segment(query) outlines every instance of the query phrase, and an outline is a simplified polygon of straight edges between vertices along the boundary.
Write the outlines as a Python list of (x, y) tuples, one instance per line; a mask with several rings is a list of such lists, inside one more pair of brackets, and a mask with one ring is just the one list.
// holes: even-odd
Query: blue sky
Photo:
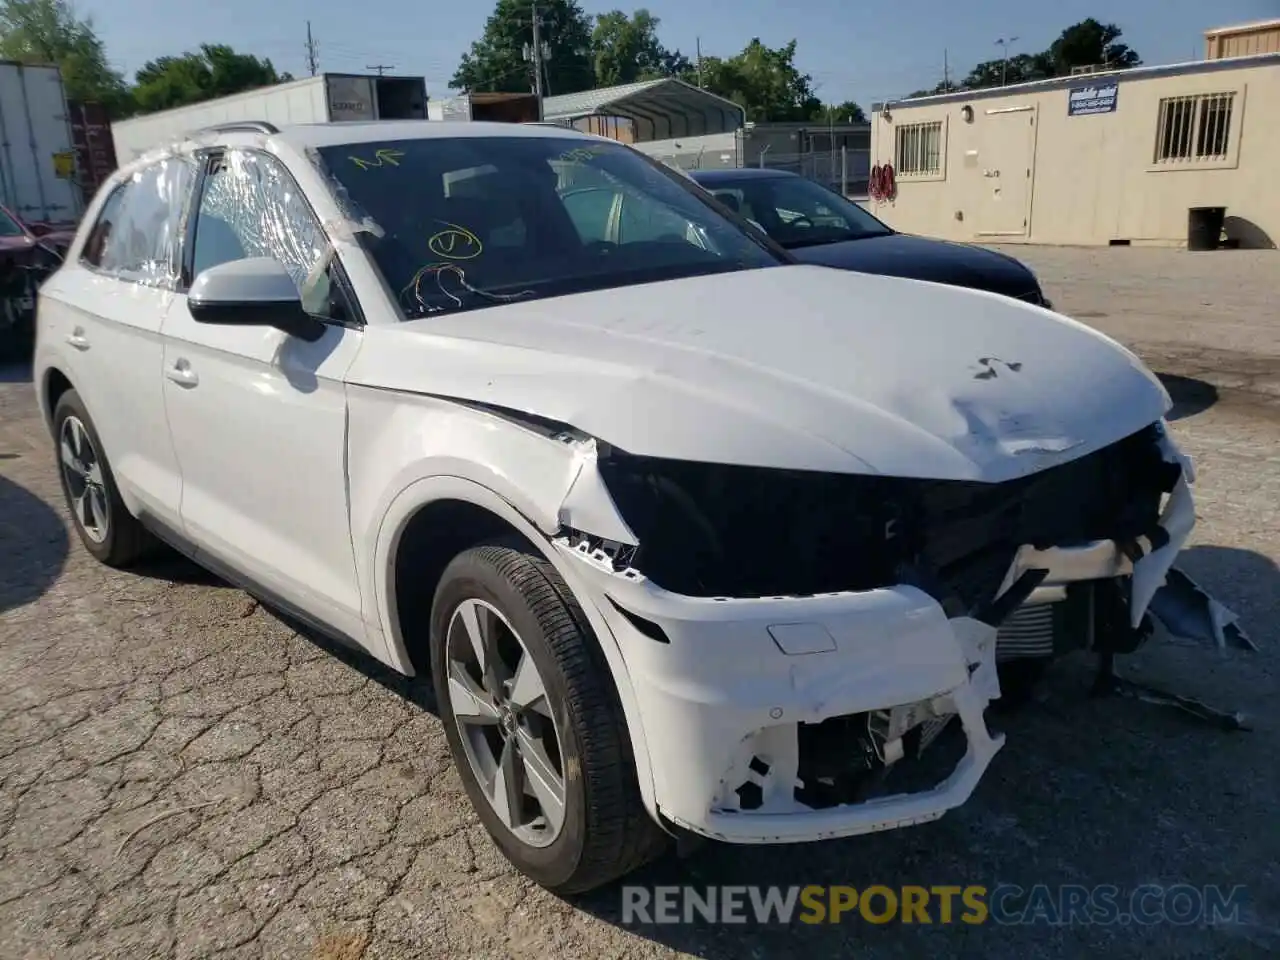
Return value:
[[(1090, 16), (1119, 24), (1126, 40), (1150, 65), (1203, 57), (1203, 31), (1210, 27), (1280, 16), (1280, 0), (1051, 0), (927, 0), (866, 2), (861, 0), (639, 0), (660, 19), (662, 42), (692, 55), (699, 36), (704, 54), (733, 55), (755, 35), (771, 46), (798, 40), (797, 65), (813, 77), (820, 97), (833, 103), (853, 98), (863, 104), (903, 94), (941, 80), (945, 49), (955, 78), (975, 62), (999, 56), (996, 38), (1018, 36), (1009, 52), (1042, 50), (1065, 26)], [(220, 42), (271, 59), (278, 68), (303, 76), (306, 21), (310, 19), (324, 70), (362, 73), (369, 64), (394, 64), (396, 73), (427, 77), (429, 95), (442, 95), (461, 54), (480, 33), (493, 4), (487, 0), (460, 0), (450, 3), (415, 0), (221, 0), (217, 4), (159, 0), (77, 0), (77, 10), (92, 17), (114, 66), (130, 76), (145, 60), (194, 48), (203, 42)], [(588, 14), (633, 6), (606, 0), (579, 0)]]

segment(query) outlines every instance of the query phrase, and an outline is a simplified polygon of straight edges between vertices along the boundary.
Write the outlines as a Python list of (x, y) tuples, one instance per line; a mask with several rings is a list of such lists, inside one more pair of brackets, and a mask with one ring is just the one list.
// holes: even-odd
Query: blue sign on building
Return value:
[(1111, 82), (1100, 86), (1094, 84), (1070, 88), (1068, 92), (1069, 104), (1068, 116), (1080, 116), (1114, 112), (1117, 108), (1118, 92), (1118, 82)]

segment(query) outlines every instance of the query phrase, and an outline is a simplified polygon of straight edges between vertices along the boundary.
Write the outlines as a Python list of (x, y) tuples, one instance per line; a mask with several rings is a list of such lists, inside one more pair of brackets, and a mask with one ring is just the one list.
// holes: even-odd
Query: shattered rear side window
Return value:
[(89, 261), (101, 271), (129, 281), (151, 286), (173, 286), (179, 273), (183, 212), (194, 178), (192, 161), (183, 155), (163, 159), (138, 171), (122, 185), (104, 208), (91, 236), (86, 254)]

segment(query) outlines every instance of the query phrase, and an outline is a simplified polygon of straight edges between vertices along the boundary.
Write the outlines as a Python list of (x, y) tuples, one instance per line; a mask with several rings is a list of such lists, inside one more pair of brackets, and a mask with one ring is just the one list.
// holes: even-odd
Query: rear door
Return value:
[(308, 311), (327, 322), (327, 331), (312, 344), (269, 327), (215, 326), (195, 322), (182, 289), (174, 299), (166, 322), (163, 376), (166, 408), (182, 475), (181, 512), (184, 530), (201, 552), (243, 574), (287, 604), (358, 639), (363, 631), (346, 496), (346, 401), (344, 377), (360, 346), (363, 329), (348, 287), (319, 222), (290, 173), (276, 157), (253, 149), (233, 149), (208, 154), (184, 269), (184, 282), (221, 263), (251, 257), (273, 257), (294, 276)]
[(126, 503), (135, 514), (148, 514), (168, 524), (177, 524), (181, 480), (166, 420), (161, 375), (163, 350), (159, 331), (174, 299), (183, 218), (194, 179), (190, 157), (174, 157), (149, 166), (115, 188), (99, 208), (77, 262), (67, 263), (41, 289), (41, 325), (90, 413)]

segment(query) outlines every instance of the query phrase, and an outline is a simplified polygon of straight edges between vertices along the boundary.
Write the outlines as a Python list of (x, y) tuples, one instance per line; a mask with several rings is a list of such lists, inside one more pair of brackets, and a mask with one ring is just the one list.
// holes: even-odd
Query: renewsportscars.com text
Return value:
[(920, 924), (1085, 925), (1225, 924), (1238, 922), (1247, 893), (1243, 886), (1143, 885), (1128, 889), (1113, 885), (1036, 885), (1028, 887), (1004, 883), (990, 888), (982, 885), (825, 886), (622, 887), (622, 922), (627, 925), (680, 924), (696, 923), (786, 925), (793, 923), (828, 924), (847, 922)]

